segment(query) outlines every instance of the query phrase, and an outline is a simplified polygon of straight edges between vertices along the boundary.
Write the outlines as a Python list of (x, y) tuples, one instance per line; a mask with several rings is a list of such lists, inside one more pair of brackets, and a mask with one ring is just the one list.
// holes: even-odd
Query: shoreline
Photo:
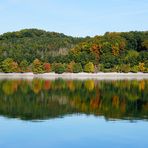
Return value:
[(144, 79), (148, 79), (148, 73), (140, 73), (142, 72), (134, 73), (120, 73), (114, 72), (106, 73), (102, 72), (94, 73), (83, 73), (85, 72), (79, 73), (67, 73), (59, 74), (52, 72), (50, 73), (37, 74), (29, 73), (0, 73), (0, 80), (3, 79), (32, 79), (36, 78), (47, 79), (56, 79), (60, 78), (65, 79), (83, 79), (81, 80), (89, 79), (106, 80), (114, 80), (131, 79), (135, 79), (139, 80)]

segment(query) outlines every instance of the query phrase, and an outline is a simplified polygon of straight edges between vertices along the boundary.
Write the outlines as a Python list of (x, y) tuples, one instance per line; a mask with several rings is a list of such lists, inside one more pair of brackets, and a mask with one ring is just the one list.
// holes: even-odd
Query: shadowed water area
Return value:
[[(5, 147), (46, 147), (70, 147), (91, 147), (89, 146), (98, 147), (98, 146), (105, 147), (146, 147), (148, 144), (146, 137), (148, 136), (147, 129), (148, 131), (148, 80), (90, 80), (92, 79), (84, 80), (67, 80), (59, 79), (51, 80), (39, 79), (27, 80), (23, 79), (7, 80), (0, 80), (0, 125), (1, 123), (0, 132), (0, 146)], [(24, 145), (22, 141), (26, 141)]]

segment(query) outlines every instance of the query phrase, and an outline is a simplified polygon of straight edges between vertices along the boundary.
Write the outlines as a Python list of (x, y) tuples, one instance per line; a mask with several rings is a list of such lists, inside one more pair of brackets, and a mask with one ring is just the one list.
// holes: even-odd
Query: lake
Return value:
[(148, 79), (136, 80), (95, 80), (91, 79), (85, 80), (69, 80), (57, 79), (53, 80), (37, 79), (38, 78), (32, 80), (26, 79), (1, 79), (0, 82), (0, 148), (50, 148), (48, 147), (56, 148), (74, 148), (83, 147), (88, 148), (92, 147), (128, 148), (147, 148), (148, 146)]

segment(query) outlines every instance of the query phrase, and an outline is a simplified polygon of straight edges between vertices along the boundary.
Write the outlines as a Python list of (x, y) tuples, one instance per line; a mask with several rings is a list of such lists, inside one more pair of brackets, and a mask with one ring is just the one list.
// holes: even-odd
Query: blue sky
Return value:
[(148, 0), (0, 0), (0, 34), (10, 31), (14, 31), (26, 28), (34, 28), (43, 29), (49, 31), (61, 32), (68, 35), (77, 36), (92, 36), (100, 34), (103, 34), (108, 31), (113, 32), (111, 31), (116, 31), (120, 32), (123, 31), (148, 30)]

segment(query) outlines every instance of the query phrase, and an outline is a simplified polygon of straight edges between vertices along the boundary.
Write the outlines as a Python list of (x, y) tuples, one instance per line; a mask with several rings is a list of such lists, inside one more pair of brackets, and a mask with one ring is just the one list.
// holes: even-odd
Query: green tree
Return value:
[(130, 65), (128, 64), (123, 64), (123, 66), (122, 64), (120, 68), (121, 72), (127, 73), (130, 72)]
[(78, 73), (83, 71), (82, 65), (79, 63), (75, 63), (73, 67), (73, 71), (74, 73)]
[(2, 68), (3, 72), (18, 72), (18, 66), (17, 62), (13, 61), (13, 59), (9, 58), (5, 59), (2, 63)]
[(36, 59), (33, 61), (32, 68), (33, 73), (43, 73), (44, 72), (43, 68), (43, 64), (42, 63), (39, 59)]
[(60, 63), (55, 63), (55, 65), (54, 69), (55, 73), (61, 74), (65, 72), (65, 68), (64, 64)]
[(115, 56), (113, 56), (113, 55), (109, 53), (107, 54), (108, 53), (104, 54), (101, 56), (100, 63), (104, 65), (102, 66), (106, 69), (109, 69), (114, 67), (114, 66), (119, 64), (119, 59)]
[(94, 73), (95, 69), (94, 64), (91, 62), (87, 63), (84, 67), (84, 71), (90, 73)]
[(135, 66), (131, 67), (131, 72), (136, 73), (139, 71), (139, 67), (137, 65), (133, 65)]
[(146, 40), (142, 43), (142, 45), (146, 50), (148, 50), (148, 39)]
[(21, 72), (27, 72), (28, 71), (28, 67), (29, 65), (27, 61), (28, 60), (22, 60), (20, 64), (19, 65)]
[(138, 64), (138, 59), (139, 53), (137, 51), (133, 50), (129, 50), (125, 58), (126, 65), (127, 64), (131, 64), (129, 65), (133, 66)]
[(143, 72), (145, 71), (145, 64), (143, 63), (139, 63), (139, 67), (138, 65), (140, 71)]

